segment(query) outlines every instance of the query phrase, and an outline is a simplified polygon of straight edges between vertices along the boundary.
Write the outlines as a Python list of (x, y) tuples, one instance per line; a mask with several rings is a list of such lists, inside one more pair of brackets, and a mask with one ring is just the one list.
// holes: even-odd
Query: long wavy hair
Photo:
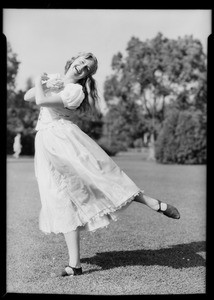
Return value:
[(85, 59), (89, 59), (93, 61), (94, 62), (91, 69), (89, 74), (85, 77), (79, 80), (78, 83), (83, 86), (83, 91), (85, 95), (85, 97), (81, 104), (78, 108), (81, 112), (87, 112), (89, 111), (96, 116), (102, 115), (101, 114), (101, 113), (99, 105), (99, 98), (95, 79), (91, 76), (96, 73), (98, 67), (98, 63), (97, 59), (92, 53), (88, 52), (83, 52), (79, 53), (66, 62), (65, 69), (65, 75), (73, 62), (79, 57), (84, 57)]

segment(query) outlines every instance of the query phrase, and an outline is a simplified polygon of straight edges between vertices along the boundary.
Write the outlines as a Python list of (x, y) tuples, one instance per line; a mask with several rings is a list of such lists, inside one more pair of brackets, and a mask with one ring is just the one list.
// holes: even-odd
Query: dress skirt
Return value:
[(41, 201), (42, 205), (39, 218), (39, 226), (42, 231), (46, 233), (65, 233), (74, 230), (78, 227), (83, 230), (95, 231), (97, 229), (107, 226), (111, 220), (117, 221), (117, 212), (128, 205), (138, 193), (142, 192), (136, 185), (119, 167), (96, 142), (83, 132), (78, 126), (67, 120), (61, 119), (52, 122), (45, 128), (41, 129), (36, 133), (35, 142), (35, 174), (37, 179)]

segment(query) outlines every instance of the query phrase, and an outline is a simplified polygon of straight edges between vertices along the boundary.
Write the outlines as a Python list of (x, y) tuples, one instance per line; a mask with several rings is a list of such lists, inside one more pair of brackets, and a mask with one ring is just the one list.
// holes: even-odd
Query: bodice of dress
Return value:
[(59, 119), (70, 120), (71, 118), (71, 112), (63, 112), (63, 110), (67, 111), (67, 109), (57, 109), (45, 107), (41, 107), (37, 123), (36, 128), (37, 131), (41, 129), (43, 129), (52, 126), (53, 122), (59, 120)]
[[(71, 117), (73, 112), (71, 110), (64, 108), (43, 107), (42, 107), (40, 107), (40, 111), (36, 127), (37, 132), (38, 130), (46, 128), (52, 126), (53, 122), (54, 122), (60, 119), (70, 120)], [(45, 94), (48, 95), (52, 95), (58, 93), (62, 91), (64, 87), (59, 87), (53, 83), (54, 78), (55, 79), (60, 79), (59, 74), (56, 74), (56, 76), (52, 75), (50, 80), (50, 82), (49, 86), (47, 83), (48, 88), (45, 90)]]

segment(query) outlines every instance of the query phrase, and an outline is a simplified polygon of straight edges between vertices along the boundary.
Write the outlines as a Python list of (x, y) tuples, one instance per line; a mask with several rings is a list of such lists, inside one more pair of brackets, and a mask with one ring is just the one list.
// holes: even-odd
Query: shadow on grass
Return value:
[(143, 250), (121, 251), (113, 251), (96, 253), (96, 255), (92, 257), (80, 259), (82, 263), (87, 263), (96, 265), (101, 267), (103, 270), (110, 269), (122, 266), (133, 266), (137, 265), (150, 266), (155, 265), (172, 267), (173, 268), (185, 268), (201, 266), (205, 266), (205, 259), (198, 252), (204, 252), (206, 248), (206, 244), (205, 241), (200, 241), (198, 242), (193, 242), (186, 244), (182, 244), (174, 245), (169, 248), (160, 249), (154, 250)]

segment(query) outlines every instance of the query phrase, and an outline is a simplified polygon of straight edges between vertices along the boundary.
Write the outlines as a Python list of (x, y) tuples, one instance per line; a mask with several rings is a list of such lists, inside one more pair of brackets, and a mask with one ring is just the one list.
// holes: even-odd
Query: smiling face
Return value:
[(84, 56), (80, 56), (76, 58), (70, 66), (65, 76), (68, 79), (72, 82), (76, 83), (77, 82), (81, 79), (85, 77), (94, 72), (95, 64), (94, 60), (89, 58), (87, 58)]

